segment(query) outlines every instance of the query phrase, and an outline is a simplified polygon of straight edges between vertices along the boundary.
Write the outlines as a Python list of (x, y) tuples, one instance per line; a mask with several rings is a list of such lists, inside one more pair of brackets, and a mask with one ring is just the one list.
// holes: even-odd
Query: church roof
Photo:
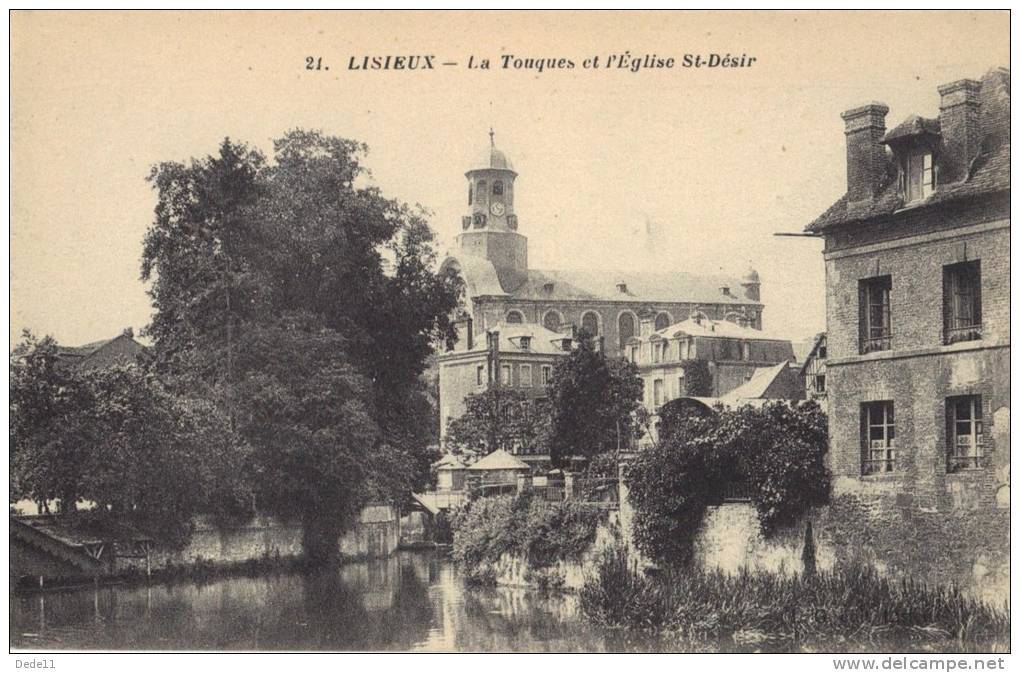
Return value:
[[(664, 272), (646, 272), (594, 270), (528, 270), (523, 283), (509, 293), (513, 298), (541, 300), (581, 300), (623, 302), (685, 302), (740, 305), (754, 303), (737, 296), (741, 290), (740, 279), (731, 277), (711, 275), (702, 276), (680, 271)], [(723, 287), (729, 288), (731, 294), (724, 294)]]

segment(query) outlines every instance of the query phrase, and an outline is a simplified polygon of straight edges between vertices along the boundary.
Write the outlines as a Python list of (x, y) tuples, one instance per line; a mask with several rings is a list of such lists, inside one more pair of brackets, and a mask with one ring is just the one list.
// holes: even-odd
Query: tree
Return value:
[(37, 340), (29, 334), (16, 350), (11, 366), (11, 433), (13, 498), (26, 497), (38, 501), (58, 500), (61, 515), (78, 515), (77, 502), (90, 502), (89, 518), (131, 524), (169, 544), (183, 542), (189, 535), (192, 515), (205, 511), (222, 518), (245, 515), (252, 499), (237, 468), (246, 448), (233, 440), (225, 418), (203, 401), (171, 395), (160, 382), (134, 364), (81, 370), (59, 365), (52, 339)]
[(275, 142), (272, 161), (245, 145), (225, 140), (216, 155), (184, 164), (172, 162), (156, 165), (149, 179), (159, 195), (154, 220), (146, 236), (142, 262), (142, 279), (152, 280), (154, 367), (179, 389), (196, 391), (226, 413), (237, 432), (252, 448), (250, 468), (260, 509), (305, 520), (307, 552), (322, 556), (335, 547), (335, 536), (370, 497), (397, 500), (426, 482), (432, 457), (428, 447), (434, 435), (422, 372), (435, 344), (455, 334), (447, 317), (456, 306), (459, 279), (434, 273), (436, 258), (424, 213), (383, 197), (376, 188), (363, 185), (365, 145), (296, 129)]
[(550, 393), (552, 422), (551, 426), (550, 453), (553, 464), (559, 466), (570, 456), (593, 456), (598, 454), (616, 452), (627, 447), (639, 429), (633, 415), (639, 407), (643, 386), (635, 365), (621, 358), (608, 359), (589, 334), (581, 330), (577, 347), (555, 366)]
[(485, 455), (499, 448), (508, 449), (516, 446), (530, 452), (542, 453), (547, 450), (549, 423), (549, 406), (546, 400), (529, 398), (521, 391), (500, 387), (491, 388), (481, 393), (471, 394), (464, 400), (465, 410), (462, 415), (449, 420), (445, 443), (453, 452)]

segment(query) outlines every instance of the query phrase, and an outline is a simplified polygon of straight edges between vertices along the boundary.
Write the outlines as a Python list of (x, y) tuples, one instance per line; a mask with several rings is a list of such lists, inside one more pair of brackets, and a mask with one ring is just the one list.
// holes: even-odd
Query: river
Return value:
[(144, 585), (118, 585), (19, 595), (11, 598), (10, 643), (15, 649), (274, 650), (358, 650), (514, 652), (615, 651), (654, 648), (651, 643), (620, 642), (620, 633), (589, 627), (578, 613), (576, 595), (548, 594), (522, 588), (485, 588), (466, 585), (452, 561), (433, 552), (400, 552), (390, 558), (347, 564), (337, 568), (220, 578), (210, 581)]

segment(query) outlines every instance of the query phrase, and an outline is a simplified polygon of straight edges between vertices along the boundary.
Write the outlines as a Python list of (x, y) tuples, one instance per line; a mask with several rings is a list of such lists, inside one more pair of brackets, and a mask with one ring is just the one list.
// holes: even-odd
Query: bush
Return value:
[(453, 535), (452, 558), (467, 569), (472, 579), (484, 581), (493, 579), (486, 576), (485, 564), (495, 562), (504, 554), (515, 554), (525, 558), (529, 567), (537, 569), (548, 567), (560, 560), (578, 559), (594, 542), (599, 521), (604, 517), (603, 511), (570, 502), (551, 503), (534, 497), (528, 492), (515, 496), (498, 496), (476, 499), (455, 514), (452, 521)]

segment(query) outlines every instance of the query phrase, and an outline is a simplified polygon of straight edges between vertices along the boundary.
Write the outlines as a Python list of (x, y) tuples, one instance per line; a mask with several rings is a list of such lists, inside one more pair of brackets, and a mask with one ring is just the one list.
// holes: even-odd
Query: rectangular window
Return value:
[(678, 378), (677, 391), (677, 396), (680, 397), (686, 395), (685, 382), (684, 376), (680, 375)]
[(862, 474), (867, 475), (894, 471), (896, 466), (894, 405), (892, 401), (862, 403), (861, 411), (862, 439)]
[(485, 365), (478, 365), (476, 369), (476, 385), (480, 387), (484, 385), (485, 381)]
[(542, 385), (549, 385), (551, 381), (551, 377), (552, 367), (549, 365), (543, 365), (541, 369)]
[(815, 378), (815, 393), (825, 393), (825, 375), (817, 375)]
[(981, 279), (980, 260), (966, 262), (943, 266), (943, 292), (944, 344), (981, 339), (982, 328), (981, 303)]
[(639, 346), (632, 346), (630, 350), (631, 357), (631, 361), (636, 364), (637, 364), (639, 357)]
[(520, 385), (524, 387), (532, 387), (532, 366), (529, 364), (521, 364), (519, 373), (520, 381)]
[(981, 397), (977, 395), (947, 398), (946, 403), (948, 458), (948, 470), (952, 472), (962, 469), (983, 467), (983, 429)]
[(934, 192), (936, 184), (933, 157), (932, 153), (917, 153), (907, 156), (906, 163), (904, 194), (907, 203), (924, 199)]
[(681, 361), (687, 359), (688, 357), (689, 344), (687, 340), (681, 340), (678, 347), (679, 353), (679, 358)]
[(860, 353), (889, 350), (891, 346), (891, 307), (890, 303), (891, 287), (891, 275), (859, 280), (859, 316), (860, 338)]
[(512, 386), (511, 373), (511, 365), (501, 365), (500, 380), (501, 384), (505, 386)]
[(669, 341), (662, 341), (662, 362), (668, 362), (670, 357)]
[(663, 402), (663, 379), (655, 379), (653, 382), (653, 402), (656, 409), (661, 406)]

